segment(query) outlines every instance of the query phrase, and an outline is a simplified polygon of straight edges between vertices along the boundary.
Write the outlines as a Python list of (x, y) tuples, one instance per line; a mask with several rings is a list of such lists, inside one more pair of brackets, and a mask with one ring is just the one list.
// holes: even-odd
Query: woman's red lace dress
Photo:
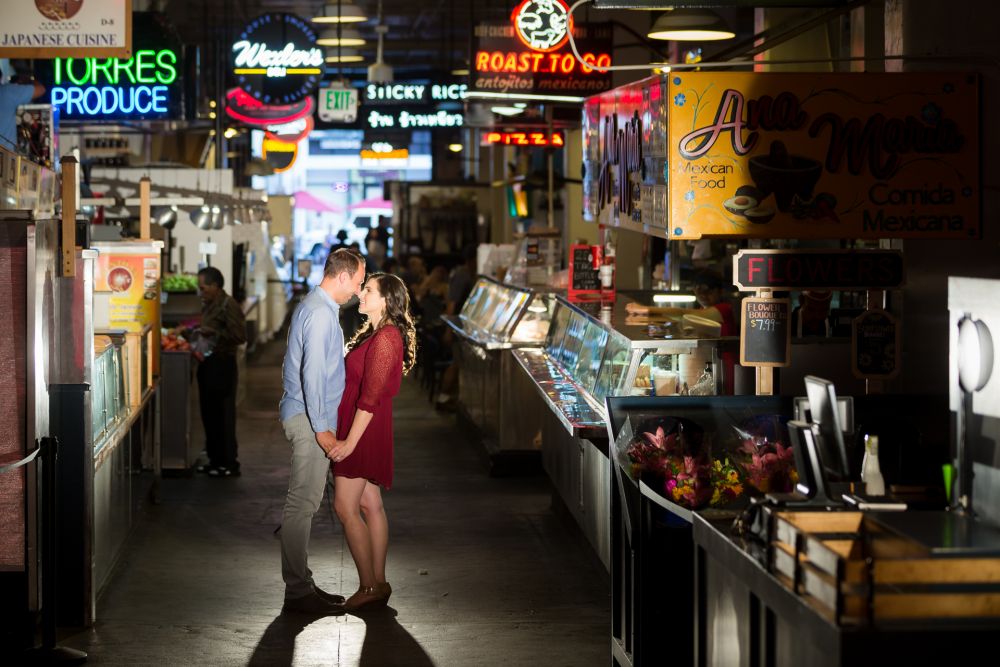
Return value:
[(373, 413), (373, 417), (352, 453), (343, 461), (332, 464), (334, 475), (352, 478), (364, 478), (387, 489), (391, 487), (393, 475), (393, 442), (392, 399), (400, 389), (403, 360), (403, 342), (401, 334), (395, 326), (387, 324), (347, 354), (345, 362), (346, 379), (344, 392), (338, 411), (337, 437), (344, 440), (349, 434), (357, 408)]

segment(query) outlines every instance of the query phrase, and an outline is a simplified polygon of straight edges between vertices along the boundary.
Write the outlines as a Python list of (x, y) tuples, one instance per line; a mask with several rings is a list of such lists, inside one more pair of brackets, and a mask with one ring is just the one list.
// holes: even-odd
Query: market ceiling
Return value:
[[(397, 79), (416, 78), (449, 71), (461, 64), (467, 56), (471, 23), (486, 20), (502, 20), (509, 17), (512, 5), (508, 0), (471, 1), (467, 0), (382, 0), (383, 22), (389, 29), (384, 39), (384, 61), (395, 69)], [(204, 45), (213, 44), (217, 39), (230, 37), (255, 17), (263, 13), (287, 12), (310, 18), (321, 14), (325, 3), (314, 0), (153, 0), (149, 9), (162, 9), (186, 39)], [(362, 63), (342, 65), (345, 76), (363, 77), (368, 66), (375, 61), (377, 38), (375, 30), (378, 0), (355, 0), (354, 4), (364, 10), (369, 19), (365, 23), (348, 24), (366, 37), (367, 45), (358, 47), (365, 59)], [(329, 68), (336, 71), (336, 64)]]

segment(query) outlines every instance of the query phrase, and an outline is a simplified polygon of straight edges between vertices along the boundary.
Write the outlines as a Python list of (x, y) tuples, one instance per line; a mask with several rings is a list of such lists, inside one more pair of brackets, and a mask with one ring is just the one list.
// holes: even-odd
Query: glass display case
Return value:
[(517, 344), (541, 344), (548, 332), (549, 320), (554, 305), (552, 295), (527, 288), (501, 284), (487, 277), (479, 277), (458, 316), (446, 318), (447, 323), (462, 336), (490, 349), (499, 349)]
[(556, 303), (555, 295), (549, 292), (503, 284), (486, 277), (479, 277), (459, 315), (442, 318), (457, 336), (452, 349), (459, 374), (458, 412), (461, 418), (474, 427), (486, 449), (494, 474), (504, 474), (503, 469), (537, 466), (538, 444), (537, 424), (541, 420), (540, 411), (544, 409), (534, 397), (530, 381), (520, 373), (510, 353), (511, 349), (544, 345)]
[(126, 400), (123, 354), (124, 335), (116, 335), (101, 334), (94, 337), (94, 363), (92, 372), (91, 401), (94, 450), (95, 456), (99, 453), (116, 426), (128, 416), (129, 406)]
[[(714, 395), (721, 392), (723, 366), (721, 360), (724, 350), (737, 350), (737, 337), (708, 338), (679, 323), (637, 324), (624, 308), (631, 299), (621, 294), (613, 307), (602, 311), (599, 304), (574, 304), (561, 297), (557, 299), (544, 345), (536, 349), (515, 350), (515, 356), (556, 410), (571, 433), (578, 436), (586, 433), (604, 438), (605, 420), (604, 399), (609, 396), (645, 396)], [(543, 390), (553, 386), (561, 388), (558, 392)]]

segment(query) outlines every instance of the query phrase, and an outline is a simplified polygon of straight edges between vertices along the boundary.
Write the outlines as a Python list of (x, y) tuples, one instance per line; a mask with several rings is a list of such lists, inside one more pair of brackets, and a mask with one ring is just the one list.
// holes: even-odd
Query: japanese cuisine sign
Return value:
[(3, 18), (0, 22), (0, 58), (101, 57), (127, 57), (131, 56), (132, 0), (6, 0), (3, 4)]

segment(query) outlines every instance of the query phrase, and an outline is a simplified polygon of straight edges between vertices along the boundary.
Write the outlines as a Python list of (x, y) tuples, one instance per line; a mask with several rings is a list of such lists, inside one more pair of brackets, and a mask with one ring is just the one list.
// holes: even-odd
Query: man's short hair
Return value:
[(327, 258), (324, 269), (324, 277), (335, 277), (344, 271), (353, 277), (356, 271), (360, 269), (364, 270), (365, 262), (364, 257), (356, 250), (349, 248), (340, 248), (330, 252)]
[(205, 284), (218, 286), (222, 290), (224, 287), (224, 278), (222, 273), (216, 267), (206, 267), (199, 270), (198, 275), (203, 278)]

